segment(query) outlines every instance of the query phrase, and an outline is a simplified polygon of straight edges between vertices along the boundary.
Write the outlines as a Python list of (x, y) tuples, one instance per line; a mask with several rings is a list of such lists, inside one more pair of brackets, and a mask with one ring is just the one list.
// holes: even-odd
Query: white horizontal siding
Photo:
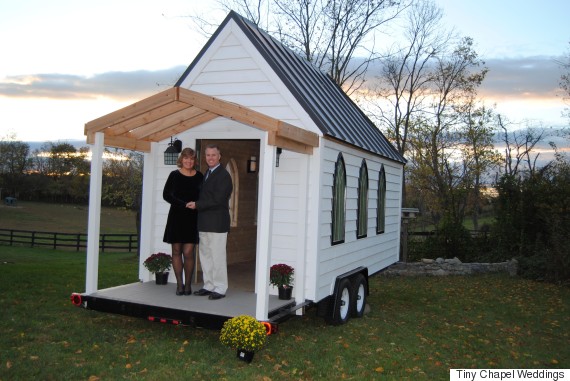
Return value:
[(281, 155), (280, 160), (280, 166), (275, 169), (274, 197), (273, 202), (272, 260), (272, 264), (277, 263), (286, 263), (294, 267), (297, 254), (299, 213), (299, 173), (298, 158), (299, 154), (284, 151)]
[(269, 116), (322, 135), (318, 128), (257, 50), (243, 34), (239, 27), (231, 21), (225, 29), (221, 31), (186, 78), (182, 86), (199, 92), (217, 97), (255, 110)]
[[(320, 223), (318, 227), (318, 237), (319, 254), (317, 266), (316, 301), (330, 295), (336, 277), (359, 266), (367, 267), (370, 273), (376, 272), (397, 261), (399, 256), (401, 181), (402, 165), (375, 155), (358, 150), (325, 139), (322, 149), (322, 161), (323, 175), (321, 183), (320, 216)], [(342, 152), (346, 167), (347, 180), (345, 242), (337, 245), (331, 245), (331, 232), (332, 190), (335, 165), (339, 152)], [(367, 237), (356, 239), (359, 172), (363, 158), (366, 159), (369, 181), (368, 204), (368, 222)], [(379, 172), (383, 164), (386, 175), (386, 222), (385, 233), (376, 235), (377, 195)]]
[[(267, 82), (247, 82), (241, 84), (240, 89), (241, 93), (245, 95), (258, 94), (274, 94), (275, 90), (271, 84)], [(227, 91), (228, 87), (226, 83), (207, 83), (203, 84), (194, 84), (191, 89), (200, 93), (206, 93), (206, 91), (220, 95), (225, 94)]]
[[(315, 291), (315, 268), (316, 250), (310, 248), (315, 246), (307, 243), (315, 241), (316, 225), (310, 213), (319, 206), (311, 203), (311, 199), (316, 199), (318, 195), (312, 195), (309, 189), (318, 181), (319, 176), (309, 176), (308, 183), (304, 179), (304, 167), (309, 159), (309, 166), (319, 162), (316, 155), (308, 156), (284, 150), (280, 158), (280, 165), (275, 170), (274, 194), (273, 203), (273, 224), (271, 244), (271, 264), (280, 263), (285, 263), (295, 268), (295, 280), (294, 287), (303, 287), (304, 298), (313, 296)], [(313, 188), (318, 192), (318, 187)], [(277, 292), (272, 289), (272, 293)]]
[[(247, 82), (252, 83), (267, 83), (267, 79), (258, 69), (249, 69), (235, 70), (231, 71), (213, 71), (204, 73), (195, 81), (194, 85), (209, 84), (226, 84)], [(236, 76), (237, 73), (240, 76)]]

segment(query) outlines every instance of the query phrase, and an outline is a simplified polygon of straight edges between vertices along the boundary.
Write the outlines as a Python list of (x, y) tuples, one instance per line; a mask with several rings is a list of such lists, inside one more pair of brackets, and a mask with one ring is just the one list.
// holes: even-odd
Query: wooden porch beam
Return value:
[[(116, 136), (104, 135), (104, 145), (107, 146), (120, 148), (138, 151), (146, 152), (150, 152), (151, 145), (151, 141), (141, 140), (124, 136)], [(95, 140), (95, 133), (87, 134), (87, 138), (86, 140), (87, 144), (94, 144)]]
[(210, 113), (203, 113), (193, 118), (189, 119), (165, 129), (157, 131), (152, 134), (147, 136), (148, 140), (157, 142), (178, 134), (185, 131), (209, 121), (218, 117), (218, 115)]
[(281, 137), (275, 133), (269, 133), (268, 141), (269, 145), (280, 147), (287, 150), (299, 153), (304, 154), (312, 155), (313, 151), (313, 146), (308, 145)]
[(85, 135), (103, 130), (106, 128), (134, 117), (149, 111), (150, 110), (162, 106), (174, 101), (177, 93), (177, 88), (171, 88), (166, 90), (118, 110), (91, 121), (85, 124)]
[(186, 108), (176, 112), (174, 112), (162, 118), (143, 125), (129, 132), (128, 135), (134, 138), (144, 139), (148, 140), (148, 137), (156, 133), (180, 124), (186, 121), (186, 120), (195, 118), (200, 115), (207, 113), (203, 110), (195, 107), (191, 107), (181, 102), (176, 102), (178, 103), (186, 105)]
[(260, 113), (237, 104), (225, 101), (212, 96), (208, 96), (188, 89), (179, 89), (179, 100), (189, 104), (217, 114), (224, 117), (241, 122), (248, 125), (268, 131), (278, 131), (279, 121), (266, 115)]
[(171, 102), (167, 104), (148, 111), (144, 113), (115, 124), (106, 129), (104, 133), (111, 135), (119, 135), (128, 133), (135, 130), (151, 125), (157, 121), (169, 117), (173, 114), (177, 113), (188, 108), (187, 104), (180, 102)]
[(283, 122), (279, 122), (279, 126), (278, 130), (277, 135), (283, 138), (297, 142), (308, 146), (315, 147), (319, 147), (319, 139), (318, 135), (310, 131), (305, 130), (290, 124)]

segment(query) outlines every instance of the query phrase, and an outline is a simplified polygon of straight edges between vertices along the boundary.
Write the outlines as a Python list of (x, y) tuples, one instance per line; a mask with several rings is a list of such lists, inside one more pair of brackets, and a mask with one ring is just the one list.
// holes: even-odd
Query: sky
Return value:
[[(49, 0), (0, 0), (0, 44), (2, 51), (0, 62), (0, 141), (14, 134), (17, 140), (32, 142), (85, 140), (83, 124), (172, 86), (206, 42), (205, 38), (194, 31), (188, 16), (196, 11), (207, 12), (215, 7), (215, 0)], [(565, 104), (558, 84), (562, 73), (556, 61), (570, 53), (570, 28), (566, 22), (570, 10), (570, 0), (435, 0), (445, 13), (444, 22), (460, 34), (474, 38), (475, 48), (490, 70), (479, 92), (488, 106), (493, 105), (515, 125), (567, 126), (569, 121), (561, 116)], [(218, 23), (225, 15), (217, 13)]]

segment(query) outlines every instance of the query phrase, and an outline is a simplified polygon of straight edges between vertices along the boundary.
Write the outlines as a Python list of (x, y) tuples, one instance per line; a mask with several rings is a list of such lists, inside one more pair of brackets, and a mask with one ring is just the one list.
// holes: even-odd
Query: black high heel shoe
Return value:
[(176, 293), (177, 296), (185, 295), (184, 286), (183, 284), (180, 290), (177, 286)]
[(185, 287), (183, 294), (184, 292), (184, 295), (191, 295), (192, 293), (191, 285), (190, 287), (189, 285), (187, 290)]

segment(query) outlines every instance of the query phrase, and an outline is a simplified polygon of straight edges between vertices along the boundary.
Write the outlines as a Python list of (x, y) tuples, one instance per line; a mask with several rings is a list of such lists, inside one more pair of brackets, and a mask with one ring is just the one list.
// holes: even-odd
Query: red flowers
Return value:
[(276, 264), (270, 267), (270, 284), (271, 284), (277, 287), (290, 287), (292, 286), (294, 270), (291, 266), (284, 264)]
[(169, 270), (171, 266), (172, 261), (172, 257), (165, 253), (155, 253), (148, 257), (142, 264), (152, 273), (156, 273), (165, 272)]

